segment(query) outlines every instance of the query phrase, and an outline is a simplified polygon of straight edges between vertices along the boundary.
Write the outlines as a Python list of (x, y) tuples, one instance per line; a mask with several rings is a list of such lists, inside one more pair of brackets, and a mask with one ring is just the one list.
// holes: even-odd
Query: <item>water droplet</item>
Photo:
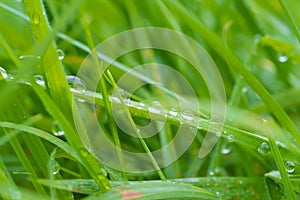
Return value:
[(65, 54), (63, 50), (59, 49), (57, 50), (58, 58), (59, 60), (63, 60), (65, 56)]
[[(120, 103), (123, 101), (126, 105), (129, 105), (130, 101), (129, 103), (130, 100), (128, 96), (126, 91), (122, 89), (115, 89), (112, 96), (113, 96), (114, 99), (116, 103)], [(120, 99), (119, 96), (120, 95), (122, 99), (122, 101)]]
[(64, 131), (62, 131), (58, 123), (56, 122), (54, 122), (52, 127), (52, 131), (55, 136), (63, 136), (64, 135)]
[(227, 138), (228, 142), (232, 143), (233, 141), (234, 143), (235, 137), (233, 134), (231, 134), (227, 136)]
[[(217, 167), (215, 168), (211, 170), (210, 170), (208, 174), (210, 175), (208, 176), (215, 176), (213, 177), (218, 176), (222, 176), (223, 172), (222, 174), (222, 171), (220, 167)], [(215, 184), (218, 184), (216, 180), (216, 183), (213, 185), (216, 187), (218, 186), (216, 185)]]
[(149, 110), (150, 113), (158, 114), (162, 114), (165, 115), (165, 111), (163, 107), (160, 103), (161, 102), (156, 101), (152, 102), (152, 103), (148, 110)]
[(33, 13), (32, 15), (32, 19), (31, 19), (33, 24), (36, 25), (38, 25), (40, 22), (40, 17), (37, 13)]
[(145, 109), (146, 107), (145, 103), (143, 102), (139, 102), (136, 106), (137, 109), (142, 110), (140, 109)]
[(257, 151), (258, 151), (259, 154), (263, 156), (265, 156), (269, 154), (270, 152), (269, 144), (266, 142), (262, 142), (259, 146)]
[(242, 89), (242, 91), (244, 94), (247, 93), (248, 89), (249, 88), (245, 87)]
[(231, 151), (231, 150), (227, 148), (223, 148), (222, 150), (222, 154), (225, 155), (229, 154)]
[(231, 146), (227, 145), (223, 148), (222, 149), (221, 151), (223, 155), (227, 155), (231, 153)]
[(51, 171), (53, 175), (54, 175), (58, 174), (60, 170), (60, 166), (58, 162), (54, 160), (52, 166), (51, 167)]
[(178, 110), (175, 108), (171, 108), (168, 113), (169, 115), (174, 117), (178, 116)]
[(289, 173), (293, 173), (295, 169), (295, 165), (293, 161), (288, 161), (285, 163), (286, 171)]
[(215, 174), (214, 171), (209, 171), (209, 175), (212, 176), (216, 175)]
[(123, 89), (119, 89), (119, 91), (118, 91), (122, 97), (123, 99), (127, 99), (128, 97), (127, 92), (124, 90)]
[(41, 86), (45, 86), (45, 82), (43, 76), (39, 75), (34, 75), (34, 78), (36, 83)]
[(193, 112), (189, 110), (186, 110), (182, 112), (181, 117), (183, 122), (188, 122), (188, 123), (194, 120), (195, 117)]
[(275, 141), (276, 145), (278, 148), (280, 150), (282, 146), (280, 142), (279, 141)]
[(116, 97), (112, 96), (111, 95), (110, 100), (114, 103), (120, 103), (120, 99)]
[(0, 67), (0, 73), (1, 77), (0, 75), (0, 80), (8, 79), (7, 78), (8, 76), (6, 70), (4, 68)]
[(221, 131), (217, 131), (216, 134), (217, 137), (220, 137), (222, 135)]
[(283, 55), (281, 54), (280, 56), (279, 54), (278, 61), (282, 63), (287, 62), (289, 58), (287, 57), (289, 56)]
[(201, 124), (200, 123), (199, 121), (197, 124), (197, 129), (200, 130), (203, 128)]
[(31, 59), (39, 60), (42, 58), (40, 56), (32, 55), (22, 55), (18, 57), (20, 60)]
[(74, 99), (79, 102), (82, 103), (86, 102), (86, 100), (82, 98), (75, 97)]
[(79, 78), (75, 76), (67, 76), (66, 78), (72, 92), (80, 93), (81, 94), (85, 93), (86, 89), (84, 82)]

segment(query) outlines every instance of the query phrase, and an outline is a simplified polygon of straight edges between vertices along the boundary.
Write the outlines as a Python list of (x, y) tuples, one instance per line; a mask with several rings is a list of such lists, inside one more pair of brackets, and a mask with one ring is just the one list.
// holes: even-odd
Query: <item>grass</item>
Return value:
[[(299, 182), (300, 160), (299, 93), (300, 79), (299, 24), (300, 16), (297, 9), (300, 5), (297, 0), (261, 1), (188, 1), (182, 0), (144, 1), (100, 0), (94, 1), (68, 0), (64, 1), (36, 0), (13, 1), (1, 0), (0, 5), (0, 150), (0, 199), (201, 199), (296, 199), (300, 197)], [(187, 39), (170, 40), (162, 34), (135, 35), (117, 43), (110, 43), (107, 39), (121, 32), (142, 27), (162, 27), (178, 31), (198, 42), (212, 59), (208, 61)], [(136, 49), (116, 58), (112, 57), (125, 49), (133, 37), (138, 45), (160, 45), (166, 43), (180, 52), (189, 54), (187, 59), (166, 51), (153, 48)], [(222, 79), (222, 85), (218, 85), (215, 74), (203, 78), (192, 65), (194, 60), (204, 64), (204, 73), (213, 72), (214, 66)], [(212, 104), (221, 109), (222, 101), (215, 101), (213, 97), (222, 97), (222, 91), (226, 97), (226, 111), (223, 124)], [(164, 64), (176, 70), (190, 85), (196, 98), (186, 89), (180, 78), (157, 64)], [(147, 63), (150, 70), (145, 65), (141, 71), (138, 66)], [(148, 81), (148, 84), (134, 88), (134, 86)], [(134, 159), (139, 152), (141, 156), (139, 162)], [(145, 132), (147, 126), (156, 133)], [(93, 51), (101, 42), (102, 48)], [(175, 137), (181, 138), (173, 143)]]

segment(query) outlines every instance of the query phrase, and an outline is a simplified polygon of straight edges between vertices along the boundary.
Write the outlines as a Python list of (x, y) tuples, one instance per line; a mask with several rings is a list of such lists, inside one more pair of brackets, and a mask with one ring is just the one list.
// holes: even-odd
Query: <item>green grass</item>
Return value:
[[(299, 98), (300, 76), (299, 26), (300, 16), (298, 9), (300, 5), (296, 0), (263, 1), (237, 0), (190, 1), (186, 0), (139, 1), (107, 0), (88, 1), (78, 0), (55, 1), (47, 0), (0, 0), (0, 174), (0, 199), (208, 199), (300, 199), (300, 102)], [(126, 42), (112, 45), (97, 52), (93, 50), (98, 44), (121, 32), (142, 27), (161, 27), (175, 30), (188, 36), (201, 44), (213, 61), (205, 61), (208, 69), (213, 69), (214, 61), (223, 81), (226, 109), (224, 125), (212, 114), (213, 95), (223, 95), (211, 90), (209, 83), (219, 83), (211, 76), (207, 79), (199, 74), (189, 61), (173, 53), (151, 48), (128, 52), (112, 61), (111, 55), (126, 48)], [(193, 97), (185, 91), (181, 91), (184, 87), (179, 80), (158, 66), (152, 68), (144, 75), (142, 70), (130, 75), (130, 71), (145, 63), (159, 63), (172, 67), (188, 81), (195, 93), (199, 111), (193, 103)], [(154, 152), (171, 143), (181, 129), (194, 139), (180, 157), (170, 162), (187, 142), (185, 137), (168, 149), (163, 149), (161, 157), (157, 158)], [(186, 40), (175, 40), (168, 45), (181, 48), (184, 52), (188, 52), (191, 59), (203, 59)], [(76, 77), (82, 68), (82, 62), (98, 70), (87, 75), (91, 80), (102, 78), (94, 85), (82, 77)], [(135, 35), (136, 44), (154, 44), (162, 38), (154, 38), (150, 35)], [(112, 165), (99, 158), (101, 148), (110, 151), (108, 143), (104, 136), (116, 147), (115, 152), (108, 152)], [(145, 137), (142, 126), (150, 124), (154, 127), (162, 127), (155, 136)], [(145, 153), (138, 164), (122, 150), (137, 153)], [(130, 87), (148, 80), (152, 83), (138, 88), (133, 93), (129, 92)], [(154, 171), (125, 171), (138, 168), (152, 168)], [(179, 105), (175, 95), (183, 97), (185, 101), (184, 105)], [(118, 85), (128, 73), (130, 79), (123, 85)], [(101, 127), (103, 135), (98, 133), (95, 122)], [(160, 87), (165, 80), (171, 87)], [(160, 167), (165, 162), (170, 165)], [(158, 100), (163, 107), (157, 105)]]

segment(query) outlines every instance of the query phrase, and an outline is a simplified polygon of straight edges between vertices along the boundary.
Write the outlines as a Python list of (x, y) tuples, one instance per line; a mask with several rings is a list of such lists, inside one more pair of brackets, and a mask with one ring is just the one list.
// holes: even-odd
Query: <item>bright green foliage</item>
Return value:
[[(239, 0), (204, 0), (200, 1), (178, 0), (97, 0), (93, 1), (73, 0), (58, 1), (46, 0), (0, 0), (0, 194), (0, 199), (185, 199), (300, 199), (300, 88), (300, 34), (299, 29), (300, 23), (299, 0), (267, 0), (263, 1)], [(99, 43), (120, 32), (141, 27), (164, 27), (183, 33), (201, 44), (215, 63), (223, 80), (226, 96), (226, 119), (221, 132), (209, 129), (217, 123), (211, 117), (211, 95), (204, 78), (197, 74), (189, 62), (174, 54), (155, 49), (136, 50), (118, 58), (105, 71), (95, 91), (89, 91), (90, 85), (80, 82), (76, 75), (84, 59)], [(201, 110), (190, 109), (200, 116), (195, 116), (180, 108), (170, 90), (153, 84), (140, 87), (132, 94), (124, 92), (121, 88), (114, 90), (119, 80), (132, 69), (146, 63), (159, 63), (170, 66), (184, 76), (194, 90)], [(100, 147), (106, 148), (96, 134), (92, 139), (87, 131), (93, 120), (97, 121), (110, 141), (118, 147), (127, 151), (146, 153), (152, 162), (142, 164), (154, 166), (155, 172), (131, 173), (115, 169), (95, 157), (90, 145), (97, 141)], [(196, 132), (193, 142), (180, 158), (167, 167), (161, 169), (151, 152), (169, 144), (183, 124)], [(153, 115), (157, 121), (167, 121), (158, 134), (144, 139), (136, 125), (147, 125)], [(199, 150), (208, 131), (220, 138), (213, 149), (205, 158), (198, 158)], [(124, 109), (122, 120), (135, 131), (136, 138), (126, 134), (114, 120), (114, 109)], [(101, 71), (103, 64), (110, 61), (103, 51), (98, 53), (94, 51), (89, 61)], [(157, 68), (153, 72), (156, 84), (168, 78), (168, 74)], [(123, 152), (119, 150), (117, 158), (122, 168), (136, 164), (124, 158)], [(167, 162), (176, 150), (176, 146), (165, 152), (161, 159)], [(153, 110), (153, 105), (158, 101), (169, 111), (166, 115), (163, 109)], [(180, 89), (181, 85), (171, 77), (172, 87)], [(146, 36), (137, 37), (137, 42), (148, 41)], [(147, 77), (138, 73), (134, 76), (144, 81)], [(88, 116), (90, 107), (96, 107), (95, 112)], [(190, 102), (191, 95), (183, 98)], [(87, 119), (80, 119), (84, 112)], [(183, 41), (174, 41), (175, 45)], [(79, 135), (79, 131), (86, 133)]]

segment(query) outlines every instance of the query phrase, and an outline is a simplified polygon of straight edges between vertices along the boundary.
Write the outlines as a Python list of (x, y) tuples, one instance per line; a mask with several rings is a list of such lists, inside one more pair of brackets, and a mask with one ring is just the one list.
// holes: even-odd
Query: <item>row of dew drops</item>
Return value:
[[(259, 145), (258, 149), (258, 153), (263, 156), (266, 156), (270, 154), (270, 148), (268, 143), (267, 142), (263, 142)], [(286, 171), (289, 173), (293, 173), (295, 170), (295, 163), (292, 161), (286, 161), (285, 164)], [(278, 148), (281, 148), (280, 143), (277, 143)]]
[[(179, 119), (181, 124), (196, 125), (197, 129), (203, 129), (199, 122), (200, 118), (196, 116), (192, 111), (188, 110), (184, 110), (180, 113), (177, 108), (172, 108), (167, 111), (163, 108), (159, 101), (153, 101), (150, 106), (147, 105), (143, 102), (136, 102), (131, 100), (127, 95), (126, 91), (120, 89), (119, 92), (120, 93), (124, 103), (128, 106), (133, 106), (140, 110), (148, 110), (150, 113), (155, 114), (173, 119)], [(70, 90), (75, 93), (79, 93), (82, 94), (86, 92), (86, 88), (84, 83), (79, 77), (75, 76), (66, 76), (67, 81), (70, 86)], [(266, 156), (270, 154), (270, 148), (268, 142), (261, 142), (256, 151), (261, 155)], [(52, 131), (55, 136), (63, 136), (64, 133), (56, 122), (54, 122), (52, 127)], [(13, 79), (12, 75), (8, 74), (4, 68), (0, 67), (0, 80)], [(295, 169), (295, 165), (293, 161), (287, 161), (285, 164), (287, 173), (293, 173)], [(45, 86), (45, 82), (43, 76), (39, 75), (34, 75), (35, 82), (41, 86)], [(40, 59), (40, 56), (27, 55), (23, 55), (19, 57), (20, 60), (25, 59)], [(226, 144), (222, 150), (222, 154), (226, 155), (231, 152), (231, 148)], [(65, 55), (62, 50), (58, 49), (57, 51), (59, 60), (63, 60)], [(235, 136), (231, 134), (227, 136), (227, 140), (230, 144), (235, 141)], [(111, 97), (111, 101), (116, 103), (120, 103), (120, 99), (115, 97)], [(216, 134), (219, 138), (221, 136), (221, 132), (216, 132)], [(82, 103), (85, 100), (79, 99)], [(227, 134), (225, 129), (223, 132)]]
[[(72, 92), (83, 94), (81, 93), (85, 93), (86, 88), (84, 83), (81, 79), (76, 76), (73, 76), (70, 75), (66, 76), (67, 81), (70, 87)], [(11, 80), (15, 79), (14, 78), (12, 75), (8, 74), (6, 70), (4, 68), (0, 67), (0, 80), (6, 79)], [(45, 86), (45, 82), (43, 76), (39, 75), (34, 75), (35, 83), (41, 86)], [(34, 60), (40, 60), (41, 58), (40, 56), (28, 55), (22, 55), (18, 57), (21, 60), (25, 60), (29, 59)], [(63, 60), (65, 56), (63, 50), (59, 49), (57, 50), (58, 58), (59, 60)], [(25, 84), (29, 84), (31, 83), (27, 83)]]

